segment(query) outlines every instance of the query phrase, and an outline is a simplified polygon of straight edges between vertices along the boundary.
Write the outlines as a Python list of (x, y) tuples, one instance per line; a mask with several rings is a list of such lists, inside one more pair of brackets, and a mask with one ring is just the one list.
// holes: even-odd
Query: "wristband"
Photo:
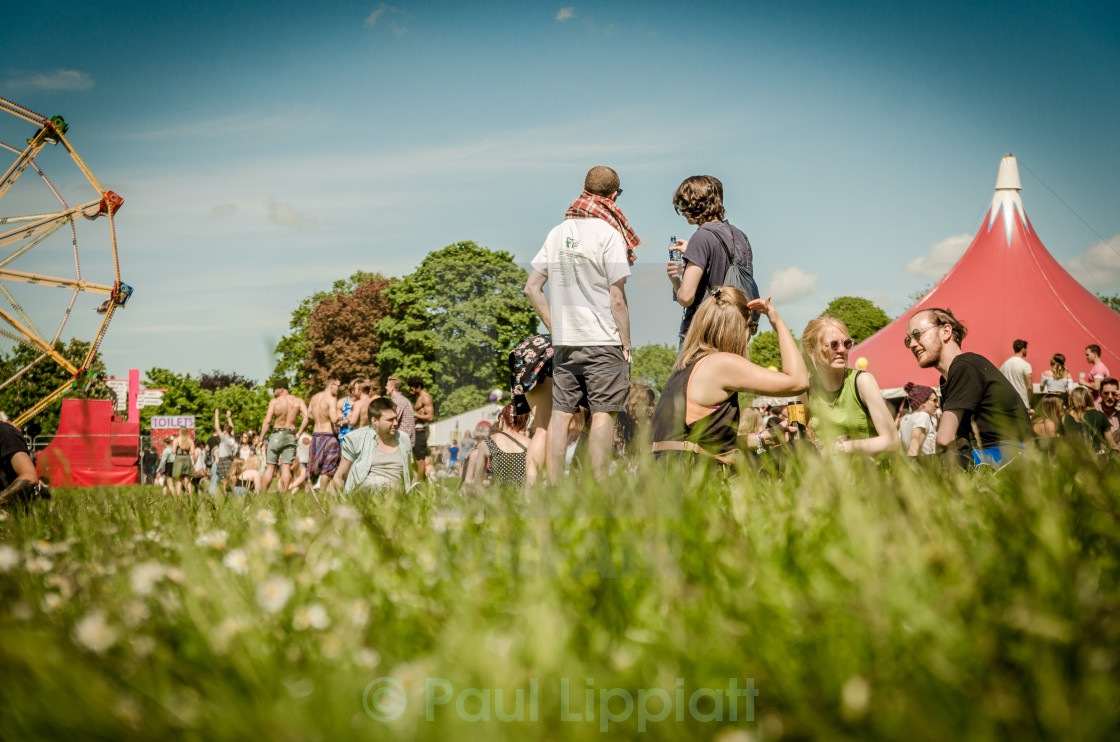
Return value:
[(838, 454), (842, 454), (846, 453), (843, 440), (839, 439), (834, 441), (834, 451)]

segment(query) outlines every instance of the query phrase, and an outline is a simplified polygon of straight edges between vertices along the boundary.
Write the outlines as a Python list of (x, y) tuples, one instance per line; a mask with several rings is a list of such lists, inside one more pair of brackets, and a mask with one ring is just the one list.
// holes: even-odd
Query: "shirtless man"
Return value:
[(339, 417), (338, 438), (340, 440), (357, 425), (357, 417), (355, 405), (359, 398), (359, 389), (362, 379), (352, 379), (347, 386), (348, 394), (343, 398), (337, 399), (336, 406), (336, 411)]
[[(281, 387), (274, 390), (274, 399), (269, 403), (261, 430), (262, 440), (268, 435), (269, 426), (275, 418), (276, 425), (271, 436), (267, 438), (266, 461), (266, 469), (262, 479), (260, 491), (267, 492), (279, 464), (280, 474), (280, 491), (287, 492), (291, 479), (291, 466), (296, 454), (296, 440), (306, 427), (309, 420), (307, 407), (303, 400), (290, 394), (286, 388)], [(297, 433), (295, 426), (296, 417), (302, 417), (302, 422)]]
[(417, 483), (425, 480), (430, 452), (428, 445), (428, 425), (434, 421), (434, 407), (431, 395), (425, 390), (422, 378), (414, 375), (409, 378), (408, 382), (410, 393), (415, 397), (414, 412), (416, 421), (415, 428), (415, 443), (413, 447), (413, 455), (417, 468)]
[(340, 450), (337, 432), (341, 417), (337, 396), (341, 382), (336, 378), (327, 378), (326, 388), (312, 396), (307, 407), (312, 421), (312, 437), (308, 470), (309, 479), (320, 488), (325, 487), (338, 469), (340, 458)]
[(358, 397), (354, 404), (354, 411), (355, 421), (353, 424), (354, 429), (368, 426), (371, 424), (369, 416), (369, 406), (375, 397), (372, 395), (373, 385), (373, 381), (368, 378), (362, 378), (358, 383), (357, 387)]

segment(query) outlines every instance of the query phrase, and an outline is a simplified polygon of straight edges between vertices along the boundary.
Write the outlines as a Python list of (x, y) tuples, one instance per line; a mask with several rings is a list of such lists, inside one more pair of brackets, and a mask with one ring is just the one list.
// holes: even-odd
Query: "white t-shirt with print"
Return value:
[(550, 232), (543, 246), (531, 263), (533, 269), (547, 276), (551, 317), (553, 346), (589, 346), (622, 345), (620, 335), (610, 308), (610, 285), (630, 276), (625, 243), (620, 233), (603, 219), (566, 219)]

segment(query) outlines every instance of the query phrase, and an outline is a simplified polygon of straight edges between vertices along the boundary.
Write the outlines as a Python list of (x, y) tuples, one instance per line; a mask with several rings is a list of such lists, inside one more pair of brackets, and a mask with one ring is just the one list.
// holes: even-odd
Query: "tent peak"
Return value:
[(997, 190), (1013, 190), (1017, 191), (1021, 190), (1021, 183), (1018, 170), (1016, 157), (1009, 153), (1004, 155), (1000, 163), (995, 188)]

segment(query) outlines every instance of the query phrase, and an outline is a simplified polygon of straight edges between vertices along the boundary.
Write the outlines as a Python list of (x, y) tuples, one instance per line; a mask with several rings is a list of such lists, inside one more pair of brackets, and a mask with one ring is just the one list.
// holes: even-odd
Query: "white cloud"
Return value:
[(75, 70), (60, 70), (49, 73), (34, 73), (8, 80), (7, 87), (18, 90), (73, 91), (87, 90), (94, 87), (94, 81), (87, 73)]
[(810, 294), (814, 290), (819, 275), (807, 273), (797, 265), (787, 268), (774, 271), (771, 277), (769, 286), (764, 295), (770, 296), (774, 302), (779, 304), (795, 301)]
[(387, 10), (390, 10), (389, 6), (382, 2), (376, 9), (372, 11), (370, 15), (366, 18), (365, 23), (366, 26), (374, 26)]
[(278, 203), (270, 201), (268, 205), (268, 216), (271, 222), (281, 225), (293, 227), (302, 232), (311, 232), (318, 226), (318, 219), (313, 216), (297, 211), (290, 203)]
[(574, 17), (574, 7), (568, 6), (560, 9), (555, 16), (555, 20), (560, 21), (564, 21)]
[(1080, 255), (1067, 262), (1065, 268), (1083, 285), (1092, 290), (1101, 290), (1120, 286), (1120, 233), (1107, 240), (1098, 242)]
[(399, 9), (382, 2), (377, 8), (372, 11), (365, 21), (365, 26), (372, 27), (384, 18), (387, 22), (390, 29), (395, 35), (399, 37), (404, 35), (407, 31), (406, 27), (396, 20), (389, 19), (387, 15), (410, 17)]
[(917, 275), (936, 280), (944, 276), (964, 253), (972, 240), (972, 236), (967, 234), (959, 234), (948, 237), (932, 246), (929, 252), (914, 259), (908, 263), (904, 269), (904, 273)]

